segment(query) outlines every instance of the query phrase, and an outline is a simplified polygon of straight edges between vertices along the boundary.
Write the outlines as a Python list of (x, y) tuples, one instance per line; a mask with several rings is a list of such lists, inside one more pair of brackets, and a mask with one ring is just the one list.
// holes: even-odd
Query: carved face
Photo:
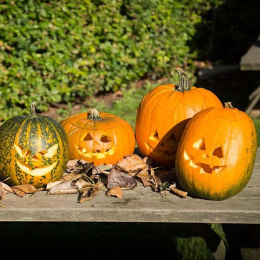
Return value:
[(93, 157), (100, 159), (106, 158), (107, 156), (111, 156), (113, 155), (115, 151), (115, 147), (114, 140), (113, 136), (109, 134), (98, 132), (89, 131), (84, 131), (78, 144), (75, 144), (75, 147), (79, 154), (85, 158), (91, 159)]
[(96, 109), (92, 109), (89, 113), (81, 113), (67, 118), (60, 122), (67, 135), (69, 144), (69, 157), (71, 160), (76, 159), (81, 159), (86, 161), (95, 165), (106, 164), (114, 164), (126, 155), (133, 153), (135, 146), (135, 137), (134, 132), (129, 123), (116, 116), (109, 113), (101, 112), (99, 113)]
[(208, 174), (216, 173), (220, 173), (227, 165), (226, 166), (226, 161), (224, 158), (223, 150), (221, 146), (217, 146), (212, 150), (207, 150), (204, 137), (194, 142), (192, 147), (188, 150), (187, 148), (184, 152), (184, 158), (187, 162), (188, 160), (188, 165), (193, 168), (199, 170), (200, 173), (210, 173)]
[(154, 161), (155, 162), (160, 165), (171, 165), (174, 163), (180, 139), (183, 131), (188, 121), (189, 120), (182, 120), (184, 121), (180, 122), (173, 127), (164, 128), (164, 127), (159, 128), (155, 128), (152, 132), (147, 138), (145, 142), (145, 146), (146, 152)]
[(43, 176), (49, 173), (54, 169), (57, 164), (57, 155), (56, 157), (57, 152), (58, 144), (56, 144), (52, 146), (47, 149), (33, 153), (30, 150), (23, 147), (17, 144), (14, 144), (15, 154), (16, 165), (17, 165), (19, 171), (22, 171), (27, 174), (34, 176)]
[(243, 112), (236, 109), (225, 107), (226, 108), (212, 107), (203, 110), (197, 113), (188, 123), (179, 144), (175, 164), (175, 170), (180, 186), (191, 194), (202, 198), (220, 200), (228, 198), (235, 195), (243, 189), (249, 180), (253, 169), (256, 147), (256, 136), (254, 124), (250, 118)]
[(173, 131), (169, 131), (162, 139), (160, 138), (157, 130), (156, 130), (149, 136), (148, 141), (145, 142), (146, 147), (150, 152), (150, 157), (154, 159), (156, 161), (160, 161), (165, 160), (166, 165), (168, 161), (171, 162), (175, 160), (178, 144), (178, 142)]

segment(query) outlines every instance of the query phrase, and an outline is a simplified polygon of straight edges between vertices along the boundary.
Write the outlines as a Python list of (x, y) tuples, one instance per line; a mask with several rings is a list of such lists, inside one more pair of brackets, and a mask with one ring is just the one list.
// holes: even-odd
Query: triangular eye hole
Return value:
[(46, 153), (43, 154), (43, 152), (39, 152), (46, 157), (50, 158), (54, 156), (56, 154), (58, 146), (58, 144), (56, 144), (54, 145), (48, 149), (47, 149)]
[(93, 140), (93, 137), (88, 133), (83, 139), (83, 141), (89, 141)]
[(200, 139), (193, 144), (193, 147), (200, 150), (206, 150), (205, 141), (203, 138), (201, 139)]
[(218, 148), (215, 148), (212, 154), (213, 156), (217, 156), (219, 158), (223, 158), (224, 156), (223, 157), (223, 152), (221, 147), (216, 147)]
[(24, 157), (29, 155), (30, 153), (31, 155), (31, 151), (19, 145), (14, 144), (14, 147), (16, 151), (20, 156), (20, 157)]
[(102, 135), (101, 139), (100, 140), (101, 142), (106, 143), (111, 142), (111, 138), (105, 135)]

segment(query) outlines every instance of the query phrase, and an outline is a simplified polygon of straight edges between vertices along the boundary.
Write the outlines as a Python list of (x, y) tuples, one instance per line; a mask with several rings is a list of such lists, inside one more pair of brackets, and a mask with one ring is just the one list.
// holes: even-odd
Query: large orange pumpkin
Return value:
[(74, 115), (60, 122), (61, 125), (64, 129), (68, 137), (69, 147), (69, 159), (82, 159), (88, 162), (94, 163), (94, 165), (105, 164), (115, 164), (120, 159), (122, 159), (125, 155), (132, 154), (135, 148), (135, 138), (133, 129), (128, 122), (116, 116), (109, 113), (101, 112), (99, 113), (96, 109), (92, 109), (90, 113), (87, 112)]
[(135, 127), (136, 139), (139, 150), (142, 155), (151, 157), (156, 164), (163, 165), (174, 165), (174, 162), (179, 141), (186, 125), (189, 119), (193, 117), (198, 112), (208, 107), (223, 107), (217, 96), (210, 91), (203, 88), (189, 87), (188, 78), (182, 69), (178, 68), (177, 71), (180, 77), (179, 87), (172, 84), (162, 85), (155, 88), (144, 96), (138, 108)]
[(232, 107), (230, 103), (223, 108), (218, 107), (212, 108), (208, 108), (198, 113), (191, 119), (186, 127), (180, 142), (177, 154), (175, 165), (176, 175), (181, 186), (192, 195), (207, 199), (218, 200), (222, 200), (233, 196), (242, 190), (249, 181), (254, 165), (257, 147), (257, 139), (255, 127), (253, 122), (247, 114)]

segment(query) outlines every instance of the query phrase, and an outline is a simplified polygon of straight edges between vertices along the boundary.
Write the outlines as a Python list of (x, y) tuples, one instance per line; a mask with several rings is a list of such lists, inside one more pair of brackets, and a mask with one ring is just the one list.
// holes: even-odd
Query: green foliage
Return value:
[(201, 19), (200, 13), (216, 2), (203, 0), (182, 0), (178, 1), (170, 0), (66, 0), (54, 1), (26, 0), (7, 0), (0, 3), (0, 94), (0, 121), (27, 111), (32, 101), (36, 101), (38, 110), (42, 111), (47, 110), (48, 105), (61, 102), (67, 103), (79, 98), (83, 98), (101, 91), (113, 91), (126, 88), (129, 82), (148, 76), (154, 79), (171, 73), (176, 66), (186, 64), (191, 56), (187, 43), (195, 33), (195, 26)]

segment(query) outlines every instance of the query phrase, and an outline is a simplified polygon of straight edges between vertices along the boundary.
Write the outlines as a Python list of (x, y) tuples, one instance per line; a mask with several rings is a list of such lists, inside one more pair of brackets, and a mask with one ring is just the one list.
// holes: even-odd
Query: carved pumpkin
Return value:
[(174, 163), (179, 142), (185, 127), (189, 119), (193, 117), (196, 113), (208, 107), (215, 107), (213, 106), (223, 107), (219, 99), (210, 91), (202, 88), (190, 87), (188, 83), (188, 78), (182, 69), (178, 68), (177, 71), (180, 77), (179, 87), (172, 84), (160, 85), (145, 95), (140, 104), (137, 112), (135, 132), (136, 132), (136, 139), (139, 150), (142, 155), (151, 157), (156, 164), (163, 165), (173, 165)]
[(70, 155), (70, 159), (82, 159), (88, 162), (92, 162), (96, 165), (105, 164), (114, 164), (126, 155), (133, 153), (135, 146), (135, 138), (133, 130), (129, 123), (116, 116), (109, 113), (101, 112), (99, 113), (96, 109), (92, 109), (90, 113), (81, 113), (70, 117), (60, 122), (61, 125), (67, 134), (69, 143)]
[(226, 103), (225, 108), (214, 107), (216, 108), (208, 108), (198, 113), (191, 119), (186, 127), (180, 142), (175, 163), (176, 175), (181, 186), (192, 195), (206, 199), (221, 200), (228, 198), (235, 195), (243, 189), (249, 181), (254, 165), (257, 147), (257, 140), (255, 126), (251, 119), (247, 114), (232, 107), (230, 103)]
[(8, 119), (0, 128), (0, 174), (3, 179), (10, 178), (7, 180), (11, 185), (31, 184), (37, 187), (41, 187), (48, 183), (59, 179), (66, 167), (68, 156), (68, 143), (66, 134), (62, 127), (56, 121), (49, 117), (36, 115), (35, 110), (35, 103), (32, 103), (31, 108), (31, 112), (29, 116), (18, 116)]

